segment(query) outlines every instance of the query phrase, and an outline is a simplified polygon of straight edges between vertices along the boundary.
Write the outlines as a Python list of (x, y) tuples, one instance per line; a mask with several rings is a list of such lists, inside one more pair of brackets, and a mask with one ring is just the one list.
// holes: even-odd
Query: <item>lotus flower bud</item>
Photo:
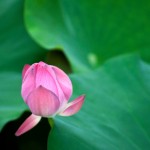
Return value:
[(72, 94), (72, 84), (70, 79), (69, 78), (62, 70), (55, 66), (45, 64), (44, 62), (38, 62), (40, 63), (35, 63), (32, 65), (25, 65), (22, 72), (22, 87), (21, 92), (23, 99), (25, 102), (29, 107), (32, 113), (24, 122), (16, 132), (16, 136), (18, 136), (26, 132), (34, 127), (41, 119), (41, 117), (53, 117), (56, 115), (66, 116), (70, 116), (78, 112), (80, 109), (84, 101), (85, 96), (83, 95), (80, 96), (71, 102), (69, 104), (68, 101)]

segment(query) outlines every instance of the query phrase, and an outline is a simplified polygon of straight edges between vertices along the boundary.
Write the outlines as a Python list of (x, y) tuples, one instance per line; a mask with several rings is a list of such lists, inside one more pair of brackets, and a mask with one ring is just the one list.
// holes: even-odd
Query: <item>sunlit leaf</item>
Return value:
[(143, 58), (144, 58), (150, 62), (150, 55), (149, 51), (150, 47), (150, 43), (149, 39), (150, 33), (150, 21), (149, 17), (150, 13), (149, 9), (150, 7), (150, 2), (147, 0), (142, 1), (132, 0), (134, 1), (126, 0), (115, 1), (107, 0), (103, 1), (97, 0), (32, 0), (26, 0), (25, 7), (25, 18), (27, 29), (33, 38), (41, 45), (46, 48), (61, 48), (64, 50), (72, 65), (74, 70), (82, 72), (91, 68), (96, 68), (107, 59), (114, 56), (124, 53), (135, 52), (141, 53)]

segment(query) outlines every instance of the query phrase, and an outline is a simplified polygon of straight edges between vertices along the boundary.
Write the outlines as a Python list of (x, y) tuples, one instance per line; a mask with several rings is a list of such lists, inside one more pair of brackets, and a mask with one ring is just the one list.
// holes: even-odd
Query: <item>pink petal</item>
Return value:
[(30, 65), (26, 64), (23, 69), (22, 74), (22, 79), (23, 79), (27, 70), (29, 69)]
[(39, 86), (39, 87), (32, 91), (30, 95), (29, 95), (27, 99), (27, 103), (29, 107), (33, 114), (45, 117), (51, 116), (55, 115), (55, 114), (59, 108), (60, 104), (60, 103), (57, 97), (54, 93), (47, 89), (41, 86)]
[(67, 99), (65, 95), (64, 96), (64, 92), (61, 87), (58, 81), (54, 68), (51, 67), (53, 66), (50, 66), (47, 68), (49, 72), (49, 75), (50, 73), (53, 78), (55, 82), (57, 89), (57, 96), (60, 102), (60, 106), (61, 108), (59, 109), (63, 108), (64, 108), (64, 107), (67, 103)]
[(39, 116), (37, 116), (33, 114), (29, 116), (23, 123), (16, 132), (15, 135), (18, 136), (19, 136), (24, 133), (28, 131), (38, 124), (41, 119), (41, 117)]
[(24, 77), (23, 80), (21, 92), (23, 98), (26, 103), (27, 99), (28, 96), (32, 91), (35, 87), (35, 75), (36, 71), (33, 66), (35, 65), (32, 65), (26, 72)]
[(72, 85), (71, 81), (65, 72), (58, 68), (59, 67), (52, 66), (52, 67), (55, 72), (57, 80), (59, 84), (60, 88), (63, 92), (67, 101), (69, 100), (72, 94)]
[(82, 95), (80, 96), (73, 101), (67, 104), (67, 106), (65, 110), (58, 115), (65, 116), (70, 116), (78, 112), (81, 108), (85, 98), (85, 95)]
[(55, 80), (52, 75), (51, 75), (47, 69), (49, 66), (42, 62), (41, 61), (38, 65), (37, 63), (36, 79), (35, 82), (36, 80), (36, 87), (39, 87), (41, 85), (47, 89), (51, 91), (56, 95), (58, 95), (58, 91)]

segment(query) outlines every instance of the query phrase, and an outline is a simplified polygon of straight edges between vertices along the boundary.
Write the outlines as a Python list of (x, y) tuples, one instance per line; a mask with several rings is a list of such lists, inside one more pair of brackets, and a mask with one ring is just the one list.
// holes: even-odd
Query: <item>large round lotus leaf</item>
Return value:
[(150, 14), (149, 7), (150, 9), (150, 4), (149, 0), (142, 0), (144, 1), (136, 0), (121, 0), (117, 1), (107, 0), (104, 1), (100, 0), (31, 0), (26, 0), (25, 7), (25, 18), (27, 29), (32, 37), (41, 45), (46, 48), (60, 48), (64, 50), (70, 61), (75, 71), (82, 71), (97, 67), (105, 60), (109, 58), (123, 53), (134, 52), (140, 52), (146, 60), (150, 61), (150, 55), (149, 51), (150, 47), (150, 20), (149, 18)]
[(141, 61), (138, 57), (129, 56), (119, 57), (110, 61), (106, 63), (102, 67), (97, 70), (87, 73), (79, 75), (72, 75), (71, 78), (73, 82), (74, 90), (74, 97), (75, 97), (85, 92), (86, 96), (85, 103), (79, 113), (71, 117), (56, 117), (54, 120), (54, 126), (52, 130), (49, 135), (48, 144), (48, 148), (51, 150), (59, 150), (57, 149), (66, 150), (66, 149), (73, 150), (150, 150), (150, 120), (149, 116), (150, 112), (150, 66)]

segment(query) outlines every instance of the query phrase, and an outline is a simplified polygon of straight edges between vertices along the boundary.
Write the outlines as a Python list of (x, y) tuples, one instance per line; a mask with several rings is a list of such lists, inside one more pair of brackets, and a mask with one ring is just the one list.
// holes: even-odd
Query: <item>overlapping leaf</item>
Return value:
[(110, 61), (100, 68), (87, 74), (87, 73), (80, 75), (72, 75), (71, 78), (73, 82), (74, 88), (74, 96), (82, 93), (86, 93), (86, 99), (82, 110), (78, 114), (74, 116), (69, 118), (65, 118), (59, 117), (55, 119), (55, 123), (54, 127), (52, 131), (49, 135), (48, 145), (49, 149), (56, 150), (60, 149), (64, 150), (68, 148), (74, 150), (78, 149), (81, 150), (85, 149), (88, 150), (135, 150), (140, 149), (145, 150), (149, 150), (150, 146), (150, 121), (149, 117), (150, 109), (150, 66), (144, 63), (137, 57), (129, 56), (124, 57), (120, 57)]

